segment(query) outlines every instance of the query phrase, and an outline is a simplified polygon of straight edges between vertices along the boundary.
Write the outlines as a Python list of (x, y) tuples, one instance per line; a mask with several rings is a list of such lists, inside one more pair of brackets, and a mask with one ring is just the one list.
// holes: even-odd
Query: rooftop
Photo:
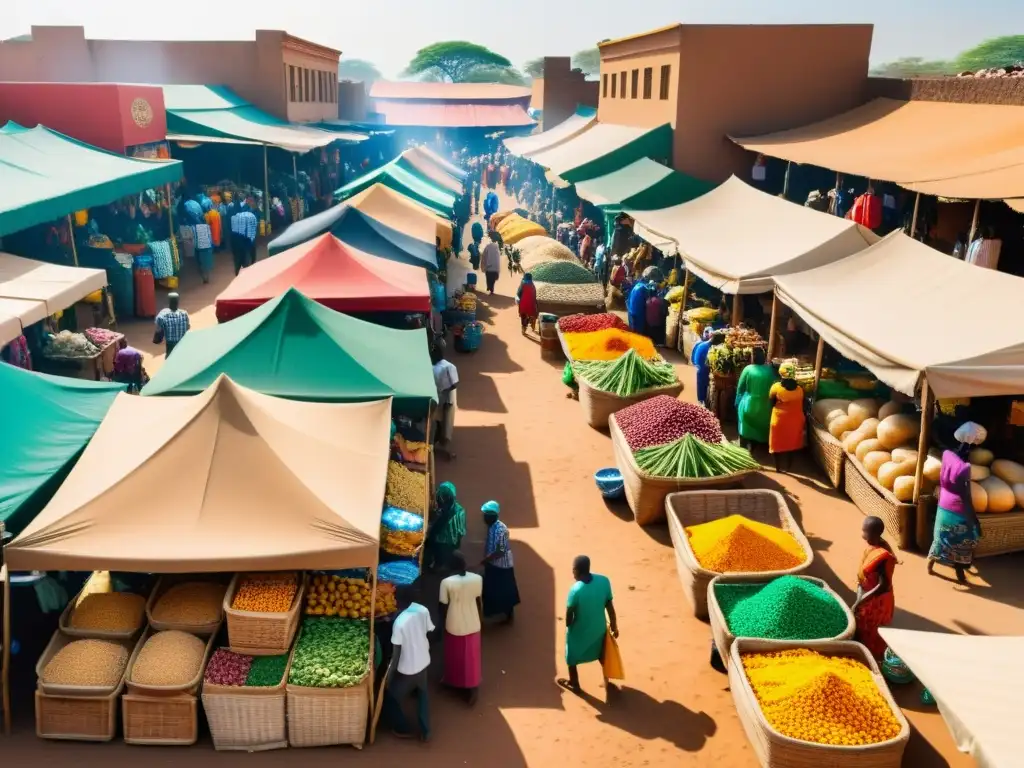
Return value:
[(531, 97), (531, 88), (501, 84), (481, 83), (461, 83), (406, 81), (375, 81), (370, 90), (370, 98), (377, 99), (411, 100), (415, 99), (438, 100), (476, 101), (526, 99)]

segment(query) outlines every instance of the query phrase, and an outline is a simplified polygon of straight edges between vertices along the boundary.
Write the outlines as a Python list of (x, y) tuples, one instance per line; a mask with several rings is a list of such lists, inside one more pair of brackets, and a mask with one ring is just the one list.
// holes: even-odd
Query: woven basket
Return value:
[(198, 738), (197, 696), (190, 694), (151, 697), (125, 693), (122, 697), (122, 712), (125, 743), (143, 745), (193, 745)]
[(117, 710), (118, 700), (123, 690), (123, 681), (114, 691), (104, 696), (53, 696), (37, 690), (35, 696), (36, 734), (41, 738), (58, 740), (109, 741), (115, 737), (117, 726)]
[(893, 537), (901, 550), (909, 550), (914, 546), (915, 533), (916, 505), (900, 502), (892, 493), (883, 487), (866, 471), (861, 463), (847, 455), (844, 472), (844, 491), (860, 510), (867, 516), (879, 517), (884, 521), (887, 533)]
[(812, 457), (825, 473), (832, 486), (837, 489), (843, 486), (843, 471), (846, 455), (840, 441), (815, 422), (808, 420), (808, 442)]
[(719, 488), (741, 485), (743, 480), (755, 470), (744, 471), (718, 477), (689, 479), (656, 477), (645, 473), (638, 467), (632, 452), (614, 417), (608, 421), (616, 465), (622, 474), (627, 501), (637, 523), (641, 525), (650, 525), (665, 520), (665, 500), (668, 494), (679, 491)]
[(202, 688), (202, 703), (216, 750), (223, 751), (264, 751), (288, 747), (286, 713), (286, 683), (290, 666), (290, 662), (285, 668), (283, 677), (277, 686), (263, 687), (225, 686), (204, 682)]
[(279, 613), (239, 611), (231, 608), (231, 604), (240, 586), (244, 574), (235, 574), (225, 594), (223, 605), (223, 611), (227, 619), (228, 643), (231, 651), (249, 655), (279, 655), (288, 653), (297, 629), (307, 584), (305, 577), (301, 574), (295, 573), (298, 586), (288, 612)]
[[(736, 637), (728, 628), (728, 624), (718, 602), (714, 588), (719, 584), (735, 584), (739, 583), (756, 584), (767, 584), (770, 580), (761, 575), (741, 574), (723, 574), (712, 579), (707, 588), (707, 605), (713, 639), (724, 664), (728, 667), (731, 661), (730, 651)], [(800, 575), (796, 577), (815, 584), (829, 593), (838, 604), (842, 606), (847, 618), (847, 625), (843, 632), (834, 637), (822, 639), (833, 640), (847, 640), (853, 638), (856, 627), (856, 620), (851, 610), (829, 586), (825, 581), (814, 577)]]
[(39, 691), (51, 697), (73, 697), (77, 696), (97, 698), (106, 697), (122, 686), (127, 675), (141, 646), (143, 636), (135, 640), (127, 639), (113, 639), (109, 641), (119, 644), (129, 652), (129, 657), (124, 674), (119, 682), (112, 686), (80, 686), (45, 684), (42, 679), (42, 672), (53, 657), (62, 649), (70, 643), (78, 639), (56, 630), (39, 658), (36, 667), (37, 686)]
[[(78, 638), (89, 638), (113, 640), (128, 639), (135, 637), (145, 624), (145, 613), (143, 613), (140, 626), (130, 631), (120, 632), (97, 630), (86, 630), (73, 628), (70, 623), (71, 615), (86, 595), (92, 592), (89, 587), (92, 576), (86, 583), (74, 599), (69, 602), (60, 616), (59, 625), (60, 630), (66, 635)], [(148, 603), (147, 596), (143, 595), (143, 599)]]
[[(849, 641), (775, 641), (745, 638), (737, 638), (732, 647), (729, 669), (729, 683), (739, 718), (761, 766), (767, 768), (900, 768), (904, 752), (910, 736), (910, 727), (900, 708), (893, 699), (875, 661), (863, 645)], [(867, 746), (838, 746), (815, 744), (790, 738), (778, 732), (767, 722), (745, 675), (740, 657), (741, 653), (782, 651), (797, 648), (806, 648), (826, 655), (851, 657), (865, 664), (870, 670), (881, 693), (888, 703), (901, 728), (899, 735), (889, 741)]]
[(740, 515), (754, 521), (778, 527), (790, 533), (801, 546), (807, 559), (800, 565), (788, 570), (730, 574), (737, 576), (750, 576), (762, 581), (768, 581), (783, 575), (796, 575), (808, 569), (814, 560), (813, 550), (789, 510), (780, 492), (764, 489), (745, 489), (722, 491), (696, 491), (673, 493), (666, 497), (664, 504), (674, 549), (679, 577), (683, 590), (693, 607), (695, 616), (702, 619), (708, 618), (708, 586), (713, 578), (722, 574), (701, 568), (692, 550), (685, 528), (734, 515)]
[(678, 381), (674, 384), (666, 386), (646, 389), (627, 397), (622, 397), (596, 389), (591, 385), (581, 378), (577, 378), (579, 389), (579, 401), (584, 413), (587, 423), (592, 427), (598, 429), (608, 428), (609, 419), (611, 415), (624, 408), (659, 395), (668, 395), (676, 398), (683, 390), (683, 384)]
[(127, 688), (126, 698), (130, 695), (138, 697), (154, 699), (164, 697), (179, 697), (183, 695), (195, 695), (201, 685), (205, 669), (213, 649), (217, 635), (216, 631), (206, 639), (204, 654), (197, 673), (193, 679), (183, 684), (159, 686), (135, 683), (131, 681), (132, 674), (138, 655), (145, 643), (155, 632), (152, 627), (148, 627), (141, 637), (135, 651), (129, 661), (125, 676), (125, 680)]
[(154, 620), (152, 613), (154, 607), (164, 592), (173, 585), (184, 582), (211, 581), (219, 583), (226, 580), (219, 576), (196, 575), (187, 575), (162, 576), (153, 589), (146, 606), (146, 617), (150, 627), (155, 631), (174, 630), (183, 631), (198, 635), (206, 635), (214, 633), (219, 628), (223, 618), (223, 611), (216, 621), (202, 625), (196, 625), (180, 624), (172, 622)]
[(563, 353), (567, 361), (573, 362), (574, 360), (569, 351), (569, 349), (563, 333), (556, 323), (556, 334)]

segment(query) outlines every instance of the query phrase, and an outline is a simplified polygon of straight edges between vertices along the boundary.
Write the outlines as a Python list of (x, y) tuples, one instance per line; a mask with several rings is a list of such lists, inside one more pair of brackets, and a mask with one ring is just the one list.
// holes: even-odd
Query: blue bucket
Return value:
[(597, 486), (605, 499), (616, 499), (621, 498), (624, 494), (624, 482), (620, 471), (616, 468), (603, 468), (594, 473), (594, 478)]

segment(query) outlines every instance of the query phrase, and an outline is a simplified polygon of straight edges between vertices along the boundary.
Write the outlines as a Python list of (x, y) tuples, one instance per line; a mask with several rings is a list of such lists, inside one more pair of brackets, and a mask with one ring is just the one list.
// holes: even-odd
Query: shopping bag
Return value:
[(604, 650), (602, 658), (602, 666), (605, 678), (612, 680), (624, 680), (624, 668), (620, 652), (616, 641), (609, 630), (606, 630), (604, 642)]

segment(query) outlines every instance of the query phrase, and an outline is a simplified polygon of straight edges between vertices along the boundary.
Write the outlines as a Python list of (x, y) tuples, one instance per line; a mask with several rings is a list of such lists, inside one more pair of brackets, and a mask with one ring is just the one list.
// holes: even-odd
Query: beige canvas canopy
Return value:
[[(845, 357), (861, 363), (894, 389), (912, 397), (923, 373), (936, 397), (945, 398), (1020, 394), (1024, 383), (1024, 279), (968, 264), (937, 251), (896, 231), (864, 251), (821, 268), (775, 277), (778, 297)], [(998, 307), (998, 322), (986, 323), (983, 329), (969, 319), (974, 306)]]
[(440, 238), (442, 248), (451, 247), (453, 234), (451, 223), (416, 201), (380, 183), (371, 186), (350, 198), (346, 202), (384, 225), (427, 243), (435, 244), (436, 238)]
[(1024, 687), (1024, 636), (970, 636), (883, 628), (879, 632), (893, 650), (931, 693), (960, 750), (971, 755), (979, 768), (1015, 768), (1021, 765), (1024, 752), (1024, 736), (1019, 726), (1020, 694)]
[(689, 202), (658, 210), (625, 210), (640, 226), (657, 236), (674, 241), (688, 268), (706, 282), (725, 293), (756, 294), (773, 290), (772, 277), (810, 269), (842, 259), (877, 241), (878, 237), (868, 229), (845, 219), (827, 215), (762, 192), (733, 176), (717, 188)]
[(120, 394), (77, 464), (43, 511), (4, 552), (12, 570), (116, 570), (140, 572), (192, 572), (267, 569), (340, 569), (376, 563), (381, 510), (386, 482), (391, 399), (355, 404), (327, 404), (292, 401), (259, 394), (221, 376), (202, 394), (186, 397), (142, 398)]

